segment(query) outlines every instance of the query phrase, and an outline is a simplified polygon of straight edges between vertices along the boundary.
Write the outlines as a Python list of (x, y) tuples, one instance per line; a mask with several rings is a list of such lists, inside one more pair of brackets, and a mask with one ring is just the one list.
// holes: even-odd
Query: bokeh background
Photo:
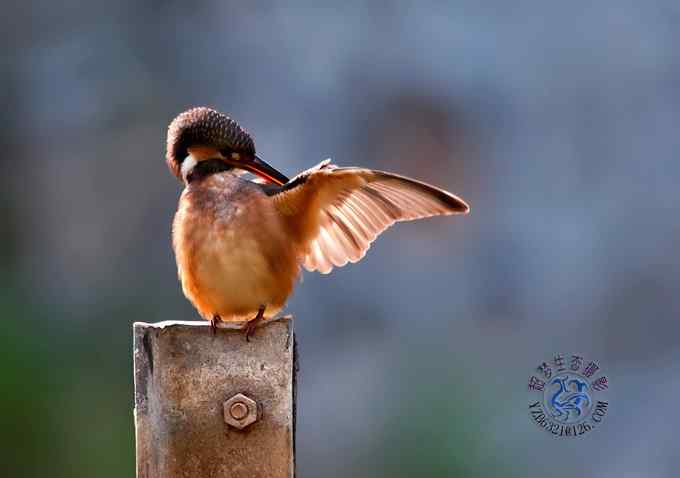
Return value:
[[(289, 176), (330, 156), (337, 163), (397, 171), (446, 187), (472, 203), (471, 215), (398, 225), (382, 236), (362, 262), (325, 275), (307, 274), (287, 310), (295, 314), (301, 357), (298, 422), (298, 472), (300, 477), (474, 477), (675, 477), (680, 466), (677, 401), (680, 390), (679, 306), (680, 180), (680, 5), (672, 0), (576, 2), (347, 2), (331, 7), (312, 2), (96, 2), (30, 0), (4, 4), (0, 22), (1, 57), (0, 314), (2, 477), (133, 477), (134, 450), (131, 322), (197, 318), (180, 292), (168, 235), (180, 188), (163, 163), (166, 126), (177, 113), (193, 105), (209, 105), (230, 113), (255, 135), (259, 154)], [(527, 380), (536, 365), (558, 353), (579, 353), (598, 360), (612, 382), (610, 412), (604, 427), (578, 439), (555, 439), (529, 421)]]

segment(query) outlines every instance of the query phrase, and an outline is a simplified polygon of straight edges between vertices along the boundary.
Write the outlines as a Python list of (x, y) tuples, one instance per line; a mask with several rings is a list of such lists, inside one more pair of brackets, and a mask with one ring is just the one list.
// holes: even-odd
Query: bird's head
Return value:
[(254, 142), (251, 136), (234, 120), (216, 110), (205, 107), (195, 107), (180, 114), (169, 124), (166, 149), (166, 162), (171, 172), (186, 184), (194, 178), (217, 172), (238, 169), (250, 172), (266, 180), (280, 185), (288, 182), (288, 178), (256, 156)]

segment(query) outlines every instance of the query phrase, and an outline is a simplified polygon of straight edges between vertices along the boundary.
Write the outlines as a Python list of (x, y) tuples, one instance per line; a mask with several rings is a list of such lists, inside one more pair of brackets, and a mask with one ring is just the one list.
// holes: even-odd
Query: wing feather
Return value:
[(395, 222), (418, 219), (437, 215), (466, 214), (470, 209), (463, 200), (448, 192), (425, 183), (391, 173), (360, 168), (339, 168), (326, 161), (300, 174), (271, 196), (289, 227), (292, 236), (302, 252), (300, 259), (302, 264), (307, 270), (328, 273), (334, 268), (359, 261), (365, 254), (376, 237)]

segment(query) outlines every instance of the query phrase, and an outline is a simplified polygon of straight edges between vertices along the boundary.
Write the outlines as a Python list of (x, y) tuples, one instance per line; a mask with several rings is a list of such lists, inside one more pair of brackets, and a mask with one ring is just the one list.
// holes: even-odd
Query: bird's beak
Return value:
[(265, 162), (256, 155), (255, 155), (250, 158), (243, 158), (233, 162), (228, 159), (226, 160), (235, 166), (248, 171), (262, 178), (267, 181), (280, 185), (286, 184), (289, 180), (286, 176)]

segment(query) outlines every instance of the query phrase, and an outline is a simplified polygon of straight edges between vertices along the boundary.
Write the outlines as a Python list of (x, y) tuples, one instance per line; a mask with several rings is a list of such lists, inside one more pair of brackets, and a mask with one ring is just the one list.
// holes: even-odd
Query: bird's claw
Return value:
[(245, 337), (247, 342), (250, 342), (250, 338), (253, 334), (255, 330), (264, 319), (264, 312), (266, 307), (264, 305), (259, 308), (256, 316), (245, 324)]
[(210, 321), (210, 325), (213, 337), (214, 335), (215, 337), (218, 328), (218, 324), (222, 321), (220, 316), (218, 315), (214, 315)]

